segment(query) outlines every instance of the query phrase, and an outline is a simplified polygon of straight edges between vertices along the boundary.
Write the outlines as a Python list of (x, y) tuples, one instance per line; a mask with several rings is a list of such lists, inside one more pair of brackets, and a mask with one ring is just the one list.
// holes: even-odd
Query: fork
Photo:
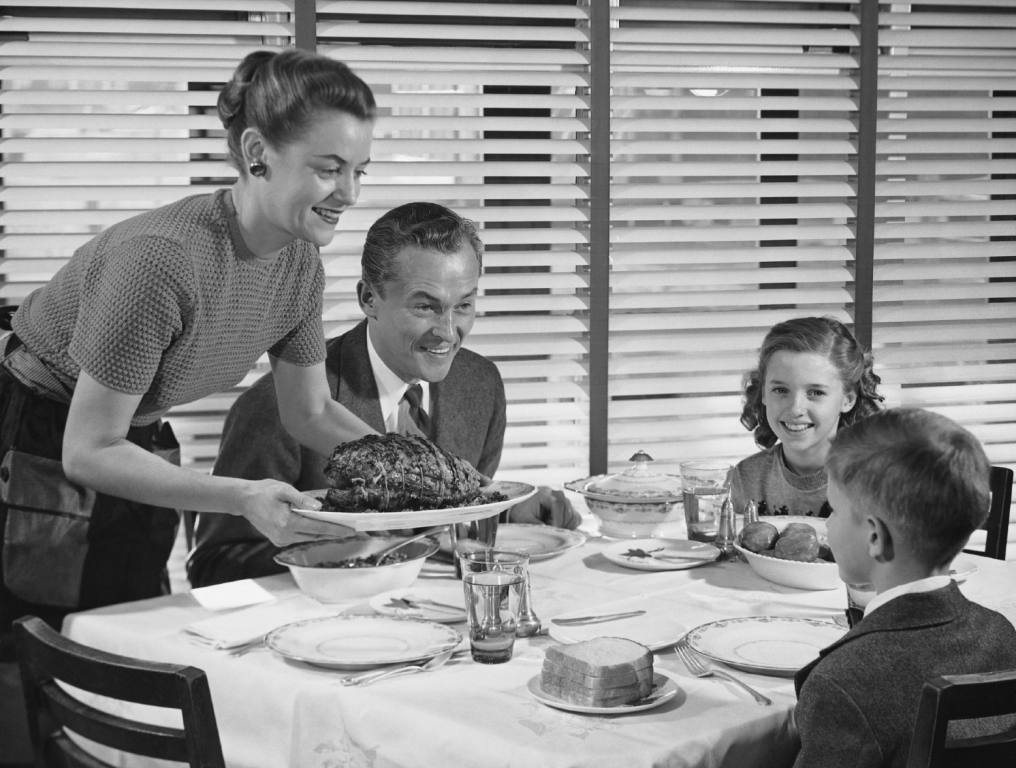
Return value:
[(345, 677), (340, 679), (340, 683), (344, 686), (368, 685), (383, 679), (402, 674), (433, 670), (445, 664), (455, 652), (454, 648), (445, 651), (433, 657), (424, 664), (416, 665), (407, 665), (377, 672), (364, 673)]
[(226, 653), (231, 656), (238, 657), (263, 648), (267, 648), (265, 636), (260, 636), (243, 644), (226, 649)]
[(772, 700), (727, 672), (706, 665), (685, 642), (681, 641), (673, 647), (676, 653), (690, 673), (697, 677), (703, 677), (716, 676), (734, 683), (752, 695), (758, 703), (765, 705), (772, 705)]

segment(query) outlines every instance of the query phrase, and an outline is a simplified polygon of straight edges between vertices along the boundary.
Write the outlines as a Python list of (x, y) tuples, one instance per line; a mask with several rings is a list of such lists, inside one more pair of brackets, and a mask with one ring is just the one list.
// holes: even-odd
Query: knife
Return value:
[(606, 614), (561, 618), (552, 618), (551, 622), (555, 624), (564, 626), (590, 624), (613, 621), (637, 616), (645, 614), (646, 610), (641, 609), (630, 611)]

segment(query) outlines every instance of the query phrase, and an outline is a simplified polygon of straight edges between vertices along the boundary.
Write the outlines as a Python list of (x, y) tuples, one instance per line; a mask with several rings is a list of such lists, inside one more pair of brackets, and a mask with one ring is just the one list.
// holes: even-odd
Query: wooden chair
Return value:
[(985, 545), (984, 550), (964, 549), (965, 552), (989, 557), (1001, 560), (1005, 560), (1014, 474), (1012, 470), (1004, 467), (992, 466), (990, 478), (991, 501), (989, 514), (982, 528), (986, 530)]
[[(1016, 763), (1016, 670), (992, 673), (939, 676), (926, 682), (922, 691), (913, 738), (910, 747), (906, 768), (1012, 768)], [(990, 718), (1011, 715), (1009, 721), (1000, 725), (1003, 731), (994, 735), (946, 741), (950, 721), (972, 718)]]
[[(224, 768), (224, 762), (206, 674), (194, 667), (129, 658), (85, 646), (63, 636), (37, 617), (23, 617), (14, 622), (15, 639), (37, 768), (56, 766), (97, 768), (106, 765), (92, 757), (67, 736), (65, 729), (95, 742), (128, 753), (177, 761), (197, 768)], [(119, 700), (180, 710), (183, 728), (154, 725), (101, 711), (72, 696), (58, 681), (89, 692)]]

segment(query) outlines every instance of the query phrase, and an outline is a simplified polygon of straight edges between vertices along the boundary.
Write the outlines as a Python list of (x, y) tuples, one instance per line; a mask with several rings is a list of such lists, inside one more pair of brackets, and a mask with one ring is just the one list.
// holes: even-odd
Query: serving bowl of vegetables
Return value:
[(414, 582), (422, 569), (425, 559), (437, 551), (439, 542), (433, 538), (423, 538), (406, 544), (378, 563), (377, 554), (407, 537), (360, 533), (346, 537), (298, 543), (282, 548), (275, 557), (275, 562), (288, 568), (301, 591), (319, 602), (328, 603), (344, 602), (353, 599), (370, 597), (385, 591), (407, 587)]

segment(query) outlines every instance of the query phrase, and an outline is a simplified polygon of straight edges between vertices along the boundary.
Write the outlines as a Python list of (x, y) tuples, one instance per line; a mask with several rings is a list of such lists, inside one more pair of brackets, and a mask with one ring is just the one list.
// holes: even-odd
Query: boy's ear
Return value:
[(868, 540), (868, 553), (877, 562), (888, 562), (894, 559), (894, 545), (891, 531), (884, 521), (877, 517), (872, 516), (866, 519)]

